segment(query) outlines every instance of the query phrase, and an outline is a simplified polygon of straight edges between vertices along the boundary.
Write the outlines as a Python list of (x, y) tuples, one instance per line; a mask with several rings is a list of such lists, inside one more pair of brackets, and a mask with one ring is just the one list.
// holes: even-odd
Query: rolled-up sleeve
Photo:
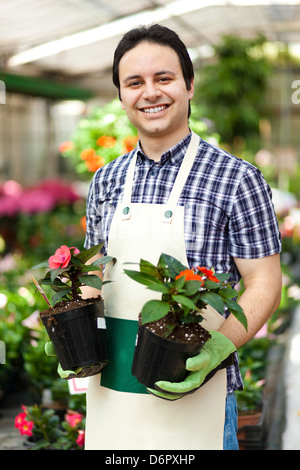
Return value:
[(249, 168), (241, 180), (237, 191), (229, 225), (229, 247), (231, 256), (242, 258), (260, 258), (272, 255), (281, 251), (281, 239), (277, 219), (272, 201), (271, 189), (263, 177), (260, 171), (255, 168)]

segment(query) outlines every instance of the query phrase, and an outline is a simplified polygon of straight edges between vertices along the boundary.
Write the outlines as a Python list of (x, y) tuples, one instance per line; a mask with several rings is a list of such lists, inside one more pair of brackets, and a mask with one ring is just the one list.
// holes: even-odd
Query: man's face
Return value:
[(194, 89), (192, 80), (191, 90), (187, 90), (178, 56), (172, 48), (154, 43), (142, 42), (124, 54), (119, 65), (119, 71), (121, 104), (131, 122), (138, 130), (140, 138), (147, 137), (169, 137), (173, 135), (182, 138), (188, 131), (188, 102), (192, 98)]

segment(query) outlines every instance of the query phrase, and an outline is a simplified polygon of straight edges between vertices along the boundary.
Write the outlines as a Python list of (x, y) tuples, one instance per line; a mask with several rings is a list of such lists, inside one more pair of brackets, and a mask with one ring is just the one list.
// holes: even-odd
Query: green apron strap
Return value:
[(148, 393), (145, 386), (139, 383), (136, 378), (132, 375), (131, 370), (133, 358), (138, 327), (138, 321), (127, 320), (109, 317), (105, 317), (106, 323), (108, 341), (109, 355), (109, 364), (102, 370), (100, 382), (101, 386), (121, 392), (142, 393)]

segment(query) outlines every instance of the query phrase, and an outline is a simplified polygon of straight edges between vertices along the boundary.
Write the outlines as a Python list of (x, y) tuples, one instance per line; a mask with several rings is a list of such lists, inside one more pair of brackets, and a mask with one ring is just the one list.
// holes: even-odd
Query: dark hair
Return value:
[(115, 51), (114, 56), (112, 73), (113, 77), (113, 84), (117, 87), (120, 100), (119, 63), (124, 54), (142, 42), (150, 42), (159, 44), (165, 46), (171, 47), (178, 55), (187, 89), (190, 90), (191, 86), (191, 81), (194, 77), (194, 72), (193, 65), (185, 45), (175, 32), (164, 26), (157, 24), (149, 26), (142, 26), (134, 29), (126, 33), (119, 43)]

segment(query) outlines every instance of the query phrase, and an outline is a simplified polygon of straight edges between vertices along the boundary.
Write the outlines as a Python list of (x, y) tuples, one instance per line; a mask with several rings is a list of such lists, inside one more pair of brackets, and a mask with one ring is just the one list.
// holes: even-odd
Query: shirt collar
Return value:
[[(191, 139), (191, 131), (188, 135), (174, 146), (162, 154), (160, 162), (163, 164), (169, 160), (170, 160), (171, 164), (176, 166), (180, 165), (186, 152)], [(136, 147), (137, 155), (137, 165), (139, 165), (146, 161), (151, 162), (152, 160), (147, 157), (144, 153), (141, 147), (140, 140), (139, 140)]]

